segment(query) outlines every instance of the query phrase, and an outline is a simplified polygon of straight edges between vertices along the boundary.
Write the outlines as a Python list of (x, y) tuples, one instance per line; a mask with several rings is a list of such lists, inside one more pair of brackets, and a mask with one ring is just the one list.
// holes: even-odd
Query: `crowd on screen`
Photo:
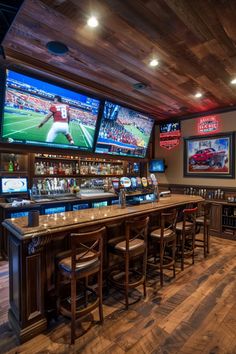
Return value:
[(122, 114), (122, 110), (120, 110), (118, 119), (117, 120), (118, 123), (122, 125), (130, 125), (135, 127), (142, 133), (146, 135), (149, 135), (152, 129), (152, 121), (147, 120), (149, 119), (139, 117), (135, 114), (134, 116), (131, 115), (127, 116), (126, 114)]
[(103, 120), (101, 126), (99, 135), (101, 138), (114, 140), (115, 141), (136, 146), (140, 146), (141, 144), (141, 139), (138, 139), (140, 138), (134, 136), (131, 132), (127, 131), (123, 125), (119, 124), (119, 122), (118, 121), (110, 120)]

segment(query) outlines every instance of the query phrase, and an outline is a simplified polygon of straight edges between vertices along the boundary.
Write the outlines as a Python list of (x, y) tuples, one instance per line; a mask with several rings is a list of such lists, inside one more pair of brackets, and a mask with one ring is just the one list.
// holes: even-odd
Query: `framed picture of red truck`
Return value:
[(199, 177), (222, 178), (234, 178), (234, 133), (223, 133), (221, 134), (213, 135), (205, 137), (197, 136), (186, 138), (184, 140), (184, 177)]

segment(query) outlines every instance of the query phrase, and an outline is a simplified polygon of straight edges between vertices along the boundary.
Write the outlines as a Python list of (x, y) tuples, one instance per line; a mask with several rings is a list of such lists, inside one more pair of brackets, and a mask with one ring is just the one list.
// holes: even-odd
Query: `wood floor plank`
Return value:
[[(8, 299), (8, 262), (0, 262), (0, 353), (14, 354), (19, 353), (30, 354), (39, 353), (43, 354), (50, 353), (119, 354), (129, 353), (182, 354), (236, 354), (236, 259), (235, 255), (236, 245), (235, 241), (212, 238), (211, 254), (204, 260), (201, 249), (197, 251), (198, 255), (194, 266), (189, 265), (182, 273), (178, 268), (176, 279), (171, 279), (171, 272), (166, 272), (164, 287), (161, 290), (159, 283), (159, 275), (155, 273), (149, 273), (146, 299), (142, 299), (130, 306), (128, 311), (124, 310), (124, 295), (111, 288), (109, 296), (104, 299), (104, 310), (105, 318), (103, 326), (97, 323), (98, 317), (96, 310), (92, 317), (83, 319), (81, 326), (88, 327), (91, 323), (91, 328), (82, 336), (77, 338), (74, 346), (70, 346), (70, 322), (61, 317), (58, 322), (52, 323), (46, 333), (40, 335), (21, 345), (17, 345), (16, 337), (8, 325), (7, 319)], [(142, 292), (131, 293), (130, 300), (139, 298)]]

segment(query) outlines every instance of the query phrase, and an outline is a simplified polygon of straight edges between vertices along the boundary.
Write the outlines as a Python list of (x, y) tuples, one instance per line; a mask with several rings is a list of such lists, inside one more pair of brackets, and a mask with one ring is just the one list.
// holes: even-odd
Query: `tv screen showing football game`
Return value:
[(137, 157), (145, 157), (153, 126), (154, 120), (146, 115), (130, 109), (121, 106), (111, 102), (106, 101), (104, 107), (96, 147), (96, 152), (99, 153)]
[(2, 131), (2, 140), (11, 143), (21, 143), (35, 145), (84, 150), (92, 151), (93, 147), (95, 130), (99, 108), (100, 101), (68, 89), (16, 72), (8, 70), (7, 74), (6, 83), (5, 102), (3, 114)]

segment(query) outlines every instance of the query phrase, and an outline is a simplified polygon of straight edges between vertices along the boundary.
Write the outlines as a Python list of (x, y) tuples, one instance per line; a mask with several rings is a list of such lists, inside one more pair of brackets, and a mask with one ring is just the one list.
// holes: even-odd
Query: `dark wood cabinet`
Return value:
[(211, 214), (210, 233), (212, 234), (221, 235), (222, 231), (222, 204), (216, 202), (212, 202), (211, 213)]

